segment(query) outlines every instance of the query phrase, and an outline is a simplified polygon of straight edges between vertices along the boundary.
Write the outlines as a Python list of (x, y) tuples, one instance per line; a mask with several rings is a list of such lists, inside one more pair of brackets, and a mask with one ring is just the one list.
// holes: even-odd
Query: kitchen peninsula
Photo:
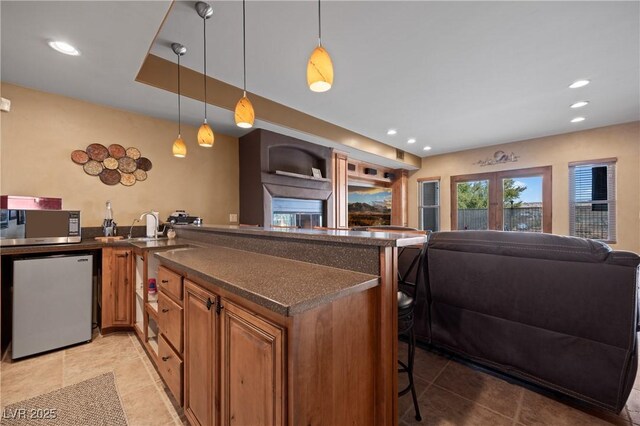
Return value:
[[(105, 283), (105, 252), (130, 250), (134, 256), (145, 255), (147, 262), (158, 262), (157, 336), (154, 351), (146, 341), (143, 345), (173, 395), (192, 424), (232, 423), (249, 424), (397, 424), (397, 350), (396, 287), (398, 247), (422, 243), (426, 237), (414, 234), (228, 226), (176, 226), (176, 240), (140, 241), (133, 240), (97, 246), (94, 241), (59, 247), (61, 251), (72, 249), (102, 250), (103, 287)], [(125, 256), (120, 264), (113, 264), (134, 274), (136, 261), (127, 261)], [(136, 324), (125, 315), (121, 328), (136, 328)], [(123, 286), (124, 291), (134, 293), (137, 286)], [(135, 307), (123, 308), (135, 319)], [(149, 336), (136, 330), (142, 341)], [(136, 300), (133, 293), (129, 298), (113, 300)], [(13, 252), (5, 250), (3, 258)]]
[[(426, 237), (413, 234), (227, 226), (185, 226), (177, 228), (178, 237), (204, 246), (196, 249), (176, 250), (157, 254), (161, 264), (185, 278), (185, 352), (182, 358), (194, 366), (198, 362), (189, 355), (190, 313), (199, 311), (187, 301), (190, 297), (201, 310), (207, 302), (221, 307), (219, 343), (219, 382), (221, 422), (226, 425), (231, 416), (240, 416), (246, 422), (260, 417), (259, 423), (294, 424), (397, 424), (396, 260), (398, 247), (422, 243)], [(199, 408), (198, 393), (194, 402), (189, 394), (191, 376), (198, 381), (206, 367), (200, 365), (200, 371), (190, 371), (188, 365), (184, 372), (185, 381), (184, 409), (193, 424), (194, 411)], [(250, 360), (235, 363), (262, 377), (259, 383), (243, 387), (241, 383), (253, 375), (239, 373), (227, 364), (231, 360)], [(205, 349), (197, 338), (192, 344), (199, 354)], [(195, 316), (193, 323), (201, 323), (207, 316)], [(256, 393), (261, 386), (270, 394)], [(249, 344), (261, 339), (264, 345)], [(255, 401), (247, 406), (244, 401)], [(276, 414), (282, 408), (282, 417)], [(257, 361), (268, 359), (266, 364)]]

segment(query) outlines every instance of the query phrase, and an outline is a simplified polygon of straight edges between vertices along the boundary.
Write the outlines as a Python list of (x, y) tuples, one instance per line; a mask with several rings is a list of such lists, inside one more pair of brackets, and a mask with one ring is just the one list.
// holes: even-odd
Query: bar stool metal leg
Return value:
[(414, 360), (415, 354), (415, 335), (412, 327), (404, 334), (409, 337), (408, 346), (408, 356), (407, 363), (398, 360), (400, 367), (397, 372), (407, 372), (409, 383), (407, 387), (398, 392), (400, 397), (411, 391), (413, 402), (415, 413), (415, 419), (420, 422), (422, 419), (416, 393), (413, 375)]

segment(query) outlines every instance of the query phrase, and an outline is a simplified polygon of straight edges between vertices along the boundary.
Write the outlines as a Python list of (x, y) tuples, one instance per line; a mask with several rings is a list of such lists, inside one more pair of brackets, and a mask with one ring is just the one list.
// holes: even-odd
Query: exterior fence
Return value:
[[(542, 207), (515, 207), (513, 208), (503, 208), (503, 215), (504, 231), (511, 231), (542, 232)], [(458, 230), (484, 230), (488, 229), (488, 209), (458, 209)]]

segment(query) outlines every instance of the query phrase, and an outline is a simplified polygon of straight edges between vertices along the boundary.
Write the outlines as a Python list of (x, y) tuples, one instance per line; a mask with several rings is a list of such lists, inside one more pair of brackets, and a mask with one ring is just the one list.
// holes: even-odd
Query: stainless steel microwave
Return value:
[(77, 243), (81, 241), (80, 211), (58, 210), (26, 210), (0, 209), (0, 246), (52, 244)]

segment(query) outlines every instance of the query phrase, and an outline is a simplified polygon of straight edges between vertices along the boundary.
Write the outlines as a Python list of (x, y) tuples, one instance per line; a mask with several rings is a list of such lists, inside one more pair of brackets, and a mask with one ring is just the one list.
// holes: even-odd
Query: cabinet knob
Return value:
[(162, 359), (162, 361), (166, 362), (170, 357), (171, 356), (164, 356), (160, 359)]
[(160, 281), (163, 283), (167, 283), (170, 281), (166, 280), (164, 280), (164, 279)]
[(166, 308), (163, 308), (162, 311), (164, 313), (168, 312), (170, 310)]
[(212, 305), (215, 304), (210, 300), (212, 299), (208, 298), (206, 304), (208, 310), (210, 310)]

